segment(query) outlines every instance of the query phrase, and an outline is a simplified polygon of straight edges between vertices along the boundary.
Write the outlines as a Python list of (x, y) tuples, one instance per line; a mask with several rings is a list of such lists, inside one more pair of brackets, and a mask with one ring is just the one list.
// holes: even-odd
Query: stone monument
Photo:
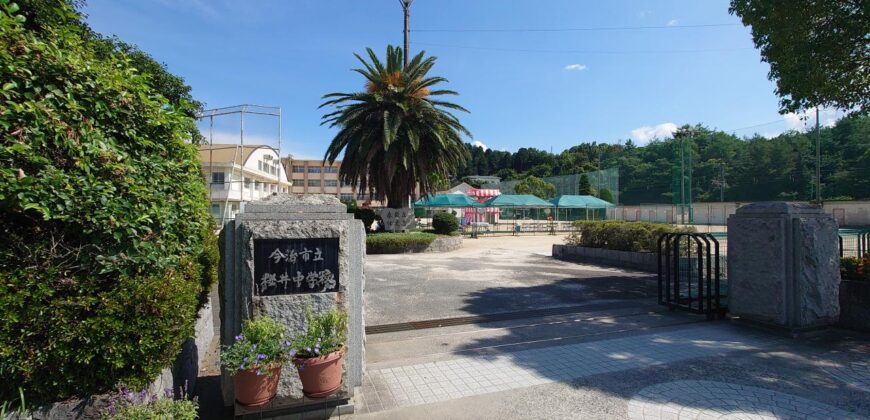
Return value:
[[(347, 351), (344, 362), (343, 385), (339, 393), (326, 399), (304, 398), (295, 365), (288, 363), (282, 369), (277, 395), (270, 403), (253, 411), (236, 404), (236, 415), (255, 414), (265, 411), (280, 414), (306, 411), (312, 407), (348, 410), (347, 402), (353, 396), (354, 388), (361, 385), (364, 366), (364, 324), (362, 306), (364, 275), (365, 234), (362, 223), (346, 212), (346, 206), (332, 195), (300, 195), (276, 193), (262, 200), (248, 203), (236, 219), (223, 226), (220, 239), (221, 259), (220, 281), (221, 345), (229, 345), (240, 332), (243, 320), (266, 314), (284, 324), (291, 335), (304, 329), (306, 306), (316, 313), (338, 308), (348, 313)], [(222, 388), (225, 405), (231, 405), (235, 402), (232, 377), (233, 373), (224, 371), (222, 375)]]
[(728, 220), (728, 257), (729, 311), (739, 319), (796, 333), (836, 323), (839, 312), (839, 270), (837, 224), (832, 215), (824, 213), (820, 207), (804, 203), (760, 202), (741, 207)]

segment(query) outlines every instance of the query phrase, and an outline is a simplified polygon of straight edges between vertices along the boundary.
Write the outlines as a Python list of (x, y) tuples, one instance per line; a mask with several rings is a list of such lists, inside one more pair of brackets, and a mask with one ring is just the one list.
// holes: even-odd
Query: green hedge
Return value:
[[(0, 0), (0, 239), (0, 401), (15, 399), (21, 386), (29, 405), (105, 392), (122, 382), (134, 388), (146, 385), (175, 357), (184, 339), (192, 335), (197, 311), (216, 278), (217, 247), (196, 147), (190, 140), (197, 131), (191, 106), (182, 100), (175, 105), (154, 89), (150, 75), (138, 72), (125, 52), (108, 51), (77, 24), (29, 29), (13, 4)], [(61, 1), (48, 6), (82, 19)]]
[(645, 252), (654, 252), (657, 246), (657, 242), (660, 236), (665, 233), (688, 232), (695, 232), (694, 228), (681, 228), (666, 224), (643, 222), (632, 222), (610, 220), (606, 221), (574, 221), (574, 231), (566, 239), (566, 244), (571, 245), (624, 251)]
[(433, 231), (437, 234), (449, 235), (459, 230), (460, 225), (456, 216), (451, 213), (443, 212), (439, 212), (433, 215), (432, 223)]
[(439, 236), (433, 233), (413, 232), (408, 233), (379, 233), (371, 234), (366, 237), (366, 250), (368, 254), (387, 254), (411, 252), (419, 252), (424, 250)]
[(870, 281), (870, 254), (866, 254), (863, 258), (851, 257), (845, 257), (840, 259), (841, 280)]

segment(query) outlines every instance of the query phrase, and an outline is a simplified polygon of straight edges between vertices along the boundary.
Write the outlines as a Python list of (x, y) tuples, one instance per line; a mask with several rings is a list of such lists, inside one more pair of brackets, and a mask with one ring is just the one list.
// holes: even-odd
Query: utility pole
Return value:
[(404, 15), (404, 64), (407, 68), (409, 61), (410, 37), (410, 8), (413, 0), (399, 0), (403, 9)]
[(821, 173), (820, 168), (821, 164), (820, 145), (820, 131), (819, 112), (819, 108), (820, 107), (816, 106), (816, 172), (816, 202), (818, 205), (822, 205), (821, 184)]
[(685, 224), (685, 140), (681, 135), (679, 144), (680, 150), (680, 169), (681, 173), (680, 178), (680, 204), (681, 220), (681, 224)]
[(724, 202), (725, 175), (724, 171), (725, 167), (725, 165), (723, 161), (720, 165), (720, 202)]

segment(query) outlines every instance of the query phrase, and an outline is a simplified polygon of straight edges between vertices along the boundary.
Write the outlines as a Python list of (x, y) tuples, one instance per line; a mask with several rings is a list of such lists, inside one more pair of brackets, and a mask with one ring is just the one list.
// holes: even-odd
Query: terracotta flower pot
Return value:
[(281, 366), (277, 365), (270, 368), (271, 374), (257, 374), (256, 369), (251, 369), (242, 371), (238, 371), (234, 377), (234, 389), (236, 401), (241, 405), (250, 406), (259, 406), (267, 403), (276, 395), (277, 387), (280, 378)]
[(303, 393), (310, 398), (322, 398), (335, 393), (341, 388), (343, 368), (343, 351), (335, 351), (324, 356), (304, 359), (298, 358), (294, 359), (294, 363), (297, 367), (303, 387)]

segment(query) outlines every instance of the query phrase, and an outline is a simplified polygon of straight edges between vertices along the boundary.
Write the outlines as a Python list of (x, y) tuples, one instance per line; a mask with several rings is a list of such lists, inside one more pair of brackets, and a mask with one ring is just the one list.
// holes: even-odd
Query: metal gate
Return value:
[(708, 319), (722, 318), (727, 310), (727, 275), (724, 270), (725, 262), (720, 254), (719, 241), (708, 233), (669, 233), (661, 236), (658, 241), (657, 255), (658, 259), (658, 302), (674, 310), (679, 309), (694, 313), (705, 314)]

